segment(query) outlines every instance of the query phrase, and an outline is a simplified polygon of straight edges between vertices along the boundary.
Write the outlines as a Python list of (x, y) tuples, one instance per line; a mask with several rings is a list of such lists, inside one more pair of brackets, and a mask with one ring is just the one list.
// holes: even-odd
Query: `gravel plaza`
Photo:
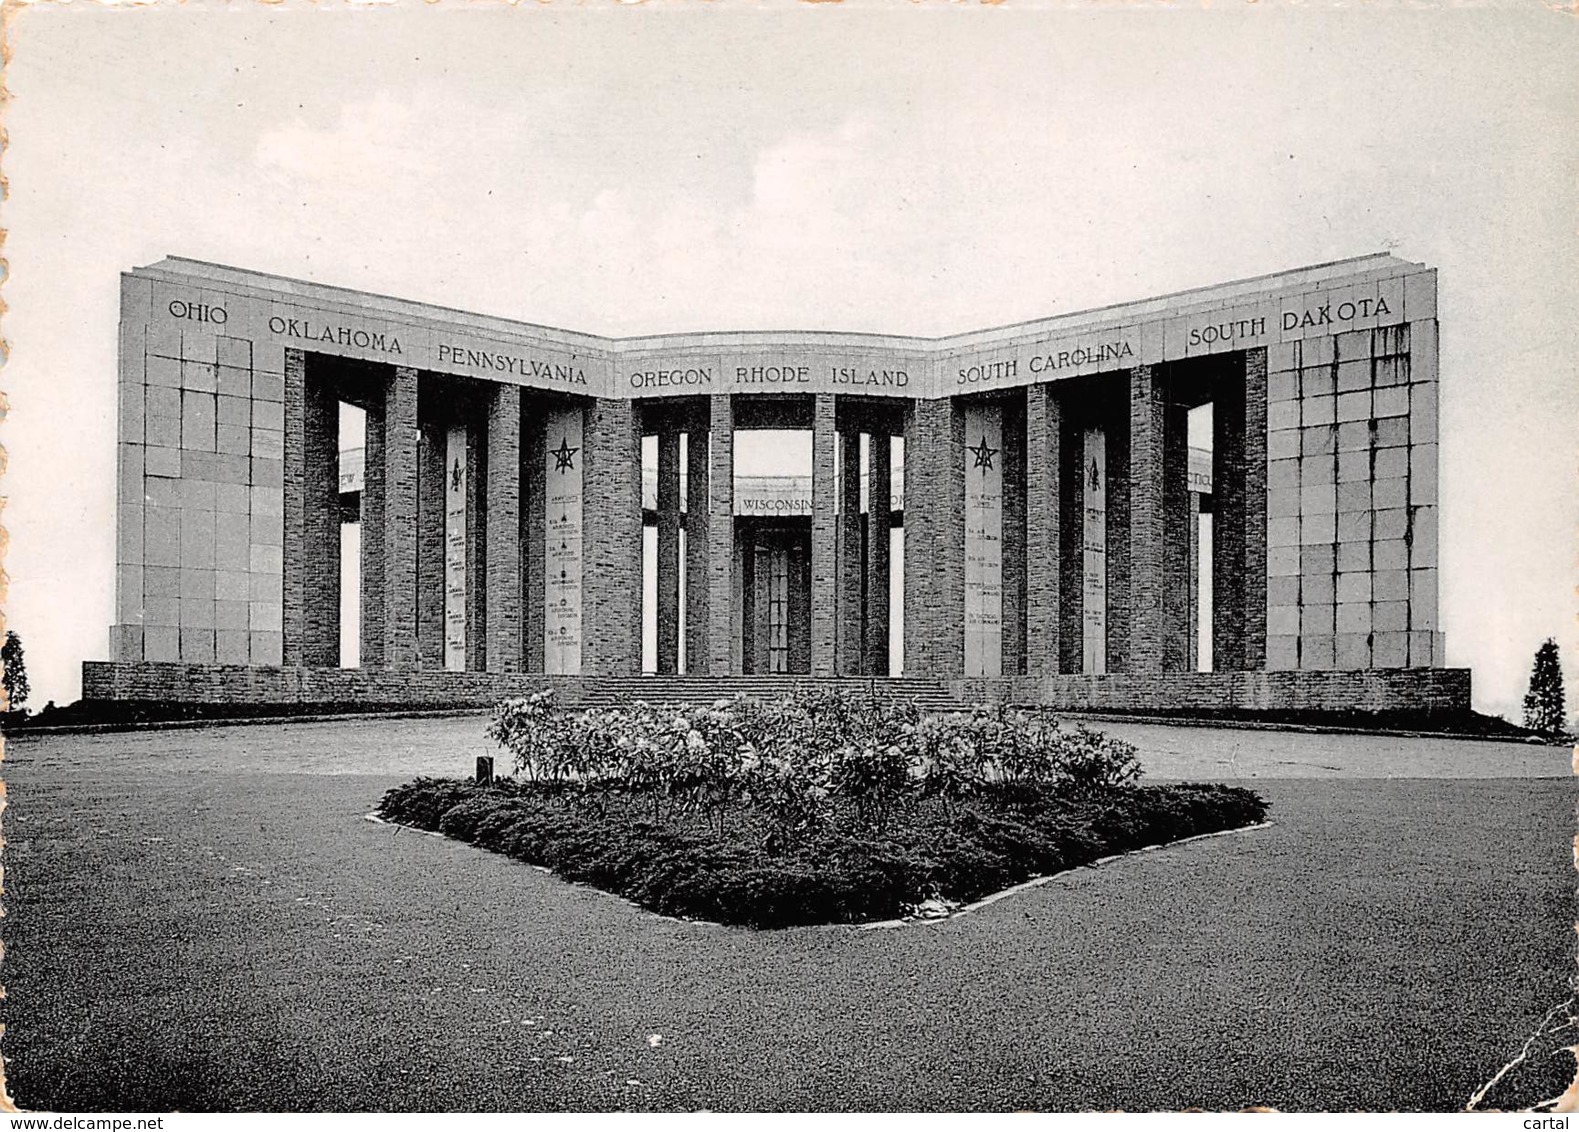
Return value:
[[(385, 789), (419, 774), (462, 776), (489, 746), (479, 716), (24, 736), (6, 742), (6, 1067), (9, 1090), (21, 1107), (84, 1110), (1148, 1109), (1221, 1108), (1456, 1110), (1513, 1056), (1568, 993), (1572, 961), (1571, 781), (1565, 749), (1484, 742), (1100, 723), (1138, 746), (1150, 780), (1191, 779), (1249, 784), (1272, 801), (1271, 826), (1145, 852), (1074, 872), (958, 919), (883, 931), (830, 927), (754, 932), (671, 921), (469, 845), (366, 820)], [(1547, 1044), (1485, 1099), (1486, 1108), (1527, 1106), (1562, 1092), (1572, 1065)]]

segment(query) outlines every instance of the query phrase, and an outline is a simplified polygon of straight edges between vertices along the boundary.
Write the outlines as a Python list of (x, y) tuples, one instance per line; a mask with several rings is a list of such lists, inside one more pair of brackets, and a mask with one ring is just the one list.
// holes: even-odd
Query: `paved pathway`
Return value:
[[(1008, 1108), (1211, 1107), (1454, 1108), (1509, 1058), (1566, 989), (1572, 966), (1572, 786), (1565, 752), (1515, 745), (1108, 725), (1139, 744), (1154, 777), (1252, 778), (1273, 803), (1274, 827), (1150, 852), (1074, 874), (956, 921), (891, 931), (823, 928), (757, 933), (662, 921), (607, 896), (467, 846), (362, 820), (385, 788), (414, 774), (463, 772), (486, 746), (478, 718), (250, 727), (21, 739), (7, 748), (4, 1049), (11, 1092), (23, 1105), (71, 1109)], [(1524, 1104), (1561, 1091), (1567, 1064), (1546, 1056), (1490, 1100)]]
[[(20, 774), (33, 766), (49, 774), (99, 772), (109, 765), (199, 773), (300, 772), (310, 774), (441, 775), (471, 774), (476, 755), (495, 755), (505, 772), (503, 752), (485, 736), (486, 715), (474, 714), (450, 717), (209, 727), (59, 736), (25, 735), (8, 741), (5, 760)], [(1567, 748), (1517, 743), (1151, 725), (1104, 721), (1089, 725), (1137, 744), (1149, 778), (1228, 780), (1255, 778), (1519, 778), (1571, 776), (1571, 753)]]

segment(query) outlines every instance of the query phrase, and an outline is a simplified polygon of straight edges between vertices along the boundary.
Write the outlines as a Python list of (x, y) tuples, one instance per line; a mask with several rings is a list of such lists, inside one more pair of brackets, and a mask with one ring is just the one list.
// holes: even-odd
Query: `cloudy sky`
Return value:
[(532, 321), (616, 334), (716, 328), (815, 328), (936, 334), (1061, 312), (1384, 249), (1441, 269), (1444, 613), (1451, 663), (1474, 668), (1479, 707), (1515, 712), (1537, 644), (1555, 634), (1574, 660), (1576, 530), (1579, 526), (1579, 381), (1574, 312), (1579, 20), (1532, 5), (1511, 9), (1346, 12), (1272, 5), (1090, 13), (1015, 5), (994, 8), (695, 5), (319, 11), (294, 6), (115, 10), (84, 4), (29, 10), (13, 22), (7, 122), (6, 424), (7, 619), (26, 641), (36, 702), (76, 698), (80, 660), (105, 657), (112, 607), (116, 273), (173, 253)]

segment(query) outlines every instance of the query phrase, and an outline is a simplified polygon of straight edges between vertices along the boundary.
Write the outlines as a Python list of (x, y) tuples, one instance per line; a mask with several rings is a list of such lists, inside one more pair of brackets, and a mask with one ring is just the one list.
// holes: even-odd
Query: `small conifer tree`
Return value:
[(1545, 734), (1558, 734), (1564, 731), (1566, 720), (1564, 690), (1557, 643), (1549, 637), (1536, 652), (1528, 691), (1523, 704), (1525, 726)]
[(29, 694), (29, 685), (25, 663), (22, 641), (16, 633), (8, 630), (3, 644), (0, 648), (0, 661), (3, 665), (3, 673), (0, 677), (6, 699), (6, 711), (22, 711)]

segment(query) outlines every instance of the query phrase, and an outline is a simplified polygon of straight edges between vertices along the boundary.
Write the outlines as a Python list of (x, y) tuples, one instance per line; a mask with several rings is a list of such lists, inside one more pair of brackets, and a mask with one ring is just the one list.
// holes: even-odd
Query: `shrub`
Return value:
[(389, 791), (383, 802), (385, 816), (554, 869), (563, 877), (614, 891), (660, 913), (761, 927), (885, 918), (932, 897), (965, 902), (1029, 878), (1092, 862), (1106, 854), (1262, 820), (1266, 803), (1247, 790), (1212, 786), (1139, 787), (1134, 747), (1082, 726), (1064, 731), (1050, 715), (994, 709), (925, 717), (913, 706), (820, 691), (768, 703), (742, 697), (660, 711), (640, 702), (616, 709), (573, 713), (557, 710), (550, 691), (498, 705), (487, 732), (513, 756), (517, 778), (489, 786), (425, 779)]
[(771, 843), (777, 818), (744, 806), (728, 837), (695, 814), (677, 810), (662, 822), (650, 820), (646, 798), (612, 795), (600, 806), (567, 803), (565, 792), (541, 785), (485, 787), (466, 782), (421, 779), (388, 791), (381, 809), (386, 817), (456, 837), (621, 895), (659, 913), (761, 928), (891, 918), (932, 897), (963, 903), (1033, 877), (1089, 863), (1106, 854), (1256, 822), (1265, 818), (1266, 804), (1249, 790), (1218, 786), (1182, 785), (1113, 787), (1072, 794), (1053, 785), (1021, 782), (992, 784), (968, 800), (941, 807), (933, 800), (914, 798), (891, 814), (887, 831), (874, 832), (853, 803), (830, 805), (823, 824), (791, 845)]
[(555, 709), (552, 691), (498, 705), (487, 732), (513, 756), (517, 774), (527, 783), (556, 790), (564, 801), (606, 806), (613, 797), (642, 798), (653, 821), (690, 813), (724, 837), (732, 816), (750, 808), (768, 817), (762, 834), (774, 852), (788, 852), (825, 829), (832, 809), (844, 804), (872, 832), (887, 830), (895, 811), (920, 799), (954, 807), (998, 782), (1041, 784), (1076, 793), (1132, 783), (1140, 774), (1133, 747), (1081, 726), (1066, 733), (1051, 717), (995, 708), (924, 718), (915, 706), (819, 689), (783, 701), (763, 702), (743, 697), (660, 712), (639, 701), (627, 707), (571, 713)]
[(423, 777), (388, 791), (381, 804), (380, 812), (386, 818), (426, 830), (437, 830), (441, 818), (451, 808), (464, 800), (475, 791), (471, 783)]

